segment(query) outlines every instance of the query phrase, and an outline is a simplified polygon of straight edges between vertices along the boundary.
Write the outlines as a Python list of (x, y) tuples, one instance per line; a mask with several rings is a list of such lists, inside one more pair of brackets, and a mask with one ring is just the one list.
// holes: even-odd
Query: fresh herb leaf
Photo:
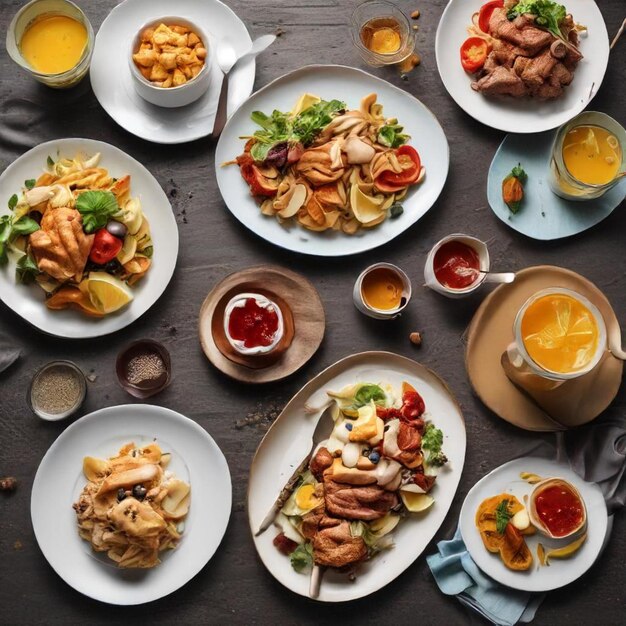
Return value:
[(147, 246), (142, 252), (143, 255), (149, 258), (151, 258), (153, 255), (153, 246)]
[(313, 550), (311, 542), (305, 542), (301, 544), (291, 553), (290, 558), (291, 564), (294, 570), (300, 572), (308, 566), (313, 566)]
[(52, 158), (52, 157), (48, 155), (47, 160), (47, 164), (48, 168), (50, 168), (54, 167), (55, 162)]
[(11, 235), (13, 218), (9, 215), (4, 215), (0, 217), (0, 242), (3, 243), (8, 241)]
[(18, 202), (18, 195), (14, 194), (9, 198), (8, 203), (8, 207), (11, 211), (12, 210), (14, 209)]
[(373, 384), (365, 384), (359, 388), (355, 395), (353, 405), (354, 408), (359, 408), (368, 404), (372, 401), (378, 404), (384, 403), (386, 399), (386, 395), (384, 391), (380, 386)]
[(29, 284), (33, 282), (40, 271), (34, 259), (29, 254), (25, 254), (17, 261), (16, 272), (16, 282), (23, 284)]
[(23, 216), (12, 224), (12, 233), (16, 235), (29, 235), (34, 232), (40, 229), (39, 225), (36, 221), (31, 218), (27, 216)]
[(512, 21), (517, 17), (524, 14), (531, 14), (536, 16), (535, 20), (535, 24), (547, 30), (557, 37), (563, 39), (563, 34), (560, 29), (560, 24), (566, 16), (567, 11), (564, 6), (549, 0), (521, 0), (507, 12), (507, 18)]
[(35, 179), (27, 179), (29, 180), (25, 180), (24, 185), (28, 190), (33, 189), (31, 188), (35, 187), (36, 181)]
[(378, 143), (393, 149), (397, 148), (406, 143), (410, 137), (408, 134), (403, 133), (403, 126), (399, 125), (396, 120), (389, 120), (379, 131), (377, 138)]
[(392, 204), (389, 210), (389, 214), (391, 219), (394, 219), (398, 217), (403, 214), (404, 210), (402, 205), (398, 203), (393, 203), (395, 204)]
[(496, 529), (499, 534), (504, 534), (507, 525), (509, 521), (513, 516), (509, 509), (509, 500), (504, 498), (497, 506), (495, 511), (496, 517)]
[(76, 201), (76, 209), (81, 213), (83, 224), (83, 230), (87, 233), (91, 233), (100, 228), (105, 227), (110, 217), (120, 210), (116, 198), (112, 192), (108, 191), (87, 191), (80, 194)]
[(346, 103), (335, 99), (328, 102), (323, 100), (310, 106), (297, 115), (293, 121), (293, 139), (297, 139), (305, 146), (310, 144), (321, 130), (330, 123), (335, 116), (346, 109)]
[(521, 164), (517, 163), (519, 164), (513, 168), (511, 172), (511, 175), (518, 179), (523, 185), (526, 182), (528, 177), (525, 171), (522, 167)]
[(443, 444), (443, 434), (442, 430), (437, 428), (429, 421), (425, 426), (422, 438), (422, 448), (425, 449), (434, 454), (439, 453)]

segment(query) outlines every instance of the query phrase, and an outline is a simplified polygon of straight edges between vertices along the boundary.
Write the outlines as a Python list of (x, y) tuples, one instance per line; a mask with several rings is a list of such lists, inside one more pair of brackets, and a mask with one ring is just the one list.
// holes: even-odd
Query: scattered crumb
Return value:
[(410, 333), (409, 338), (412, 344), (416, 346), (420, 346), (422, 342), (422, 337), (420, 332), (415, 331), (415, 332)]
[(285, 30), (283, 28), (279, 27), (277, 27), (275, 31), (276, 38), (277, 37), (281, 37), (285, 32)]
[(413, 19), (418, 19), (420, 16), (420, 12), (419, 10), (415, 10), (411, 13), (410, 17)]
[(17, 482), (16, 478), (11, 476), (0, 478), (0, 491), (8, 491), (10, 492), (15, 490), (17, 486)]
[(246, 417), (235, 422), (235, 429), (240, 430), (246, 427), (256, 427), (266, 431), (278, 416), (283, 408), (273, 405), (265, 409), (260, 406), (262, 405), (257, 405), (257, 409), (246, 416)]
[(413, 25), (412, 28), (414, 31), (418, 31), (419, 30), (419, 26), (417, 25)]
[(418, 54), (414, 53), (408, 57), (398, 65), (400, 71), (404, 74), (408, 73), (421, 63), (421, 59)]
[(97, 375), (93, 373), (91, 373), (87, 375), (86, 378), (89, 382), (94, 383), (97, 379)]
[(17, 550), (21, 550), (23, 547), (23, 545), (21, 541), (20, 540), (16, 540), (14, 543), (14, 549)]
[(408, 81), (408, 76), (405, 74), (401, 74), (401, 79), (405, 81)]

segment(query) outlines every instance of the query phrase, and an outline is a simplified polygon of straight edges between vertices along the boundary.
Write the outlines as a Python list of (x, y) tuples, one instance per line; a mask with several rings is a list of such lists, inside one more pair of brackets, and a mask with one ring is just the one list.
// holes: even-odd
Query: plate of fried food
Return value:
[(169, 409), (146, 405), (126, 405), (102, 409), (83, 417), (66, 429), (52, 445), (42, 460), (34, 480), (31, 498), (31, 518), (37, 542), (51, 566), (75, 590), (99, 601), (121, 605), (143, 604), (160, 598), (180, 588), (201, 570), (217, 550), (228, 524), (232, 495), (230, 475), (226, 460), (211, 436), (195, 422)]
[(258, 447), (250, 472), (248, 515), (255, 546), (265, 566), (276, 579), (293, 592), (325, 602), (351, 601), (375, 592), (396, 578), (422, 554), (442, 523), (453, 500), (463, 468), (466, 442), (464, 421), (459, 406), (444, 382), (434, 373), (412, 360), (388, 352), (366, 352), (345, 357), (319, 374), (292, 398)]
[(416, 98), (382, 80), (357, 69), (342, 66), (314, 65), (291, 72), (258, 91), (233, 114), (223, 131), (216, 150), (216, 174), (220, 191), (228, 208), (239, 221), (257, 235), (282, 248), (316, 256), (339, 256), (359, 253), (383, 245), (408, 229), (433, 206), (443, 187), (448, 173), (449, 155), (446, 137), (435, 116)]
[(0, 197), (5, 198), (6, 208), (0, 211), (0, 297), (5, 304), (31, 324), (46, 333), (67, 338), (84, 338), (105, 335), (127, 326), (148, 310), (165, 290), (174, 271), (178, 250), (178, 230), (169, 201), (158, 183), (143, 165), (117, 148), (103, 142), (85, 139), (61, 139), (42, 144), (23, 154), (0, 175)]
[(569, 584), (584, 574), (593, 564), (601, 552), (607, 534), (608, 516), (603, 494), (597, 485), (584, 481), (568, 467), (553, 460), (531, 457), (522, 457), (498, 467), (478, 482), (469, 492), (463, 504), (460, 517), (461, 533), (469, 554), (483, 572), (506, 586), (529, 592), (543, 592)]
[(537, 133), (558, 127), (582, 111), (591, 101), (601, 86), (608, 63), (609, 43), (606, 27), (598, 6), (592, 0), (566, 0), (563, 4), (549, 0), (450, 0), (441, 17), (436, 34), (436, 54), (439, 73), (448, 92), (465, 112), (487, 126), (512, 133)]

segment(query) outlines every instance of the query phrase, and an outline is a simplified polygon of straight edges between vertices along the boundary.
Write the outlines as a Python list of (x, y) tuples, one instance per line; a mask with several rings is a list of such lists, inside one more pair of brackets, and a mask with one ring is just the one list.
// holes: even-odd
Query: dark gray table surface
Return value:
[[(0, 304), (0, 331), (12, 334), (24, 347), (21, 361), (0, 377), (0, 475), (16, 475), (20, 488), (12, 495), (0, 494), (0, 623), (90, 623), (150, 621), (162, 623), (313, 623), (321, 621), (442, 624), (483, 623), (438, 590), (422, 556), (402, 576), (371, 597), (343, 605), (320, 605), (292, 594), (273, 579), (258, 559), (249, 534), (245, 500), (249, 463), (265, 431), (289, 398), (311, 377), (341, 357), (364, 350), (390, 350), (415, 359), (434, 369), (447, 381), (463, 406), (467, 427), (467, 456), (461, 483), (448, 516), (426, 553), (454, 531), (463, 499), (477, 479), (532, 444), (541, 436), (512, 427), (485, 408), (473, 393), (464, 369), (462, 335), (485, 292), (463, 301), (449, 301), (421, 287), (423, 262), (433, 242), (453, 231), (469, 232), (489, 242), (494, 267), (514, 270), (543, 263), (569, 267), (594, 281), (612, 302), (624, 329), (626, 321), (626, 213), (623, 206), (592, 230), (567, 240), (546, 243), (530, 240), (506, 227), (487, 207), (486, 182), (489, 163), (504, 134), (479, 124), (459, 109), (446, 92), (437, 73), (434, 49), (435, 31), (446, 0), (396, 2), (406, 12), (421, 9), (416, 45), (423, 63), (403, 81), (395, 68), (372, 71), (418, 97), (436, 113), (447, 135), (452, 155), (446, 188), (430, 212), (402, 236), (373, 253), (338, 260), (309, 258), (279, 250), (242, 228), (223, 205), (213, 174), (215, 141), (207, 139), (180, 146), (160, 146), (140, 140), (116, 125), (98, 104), (87, 81), (71, 92), (55, 92), (35, 83), (12, 63), (3, 47), (0, 53), (0, 169), (38, 143), (60, 137), (87, 137), (111, 142), (139, 160), (153, 173), (171, 200), (180, 231), (180, 252), (174, 279), (160, 300), (140, 320), (116, 334), (96, 340), (66, 341), (45, 336)], [(233, 511), (227, 532), (218, 553), (190, 583), (170, 596), (145, 607), (127, 608), (109, 606), (90, 600), (66, 585), (43, 558), (32, 532), (29, 509), (31, 485), (41, 457), (68, 423), (44, 423), (31, 414), (24, 399), (32, 372), (51, 359), (67, 357), (98, 377), (90, 386), (84, 412), (133, 401), (117, 384), (114, 372), (115, 355), (127, 341), (148, 336), (164, 342), (172, 353), (174, 384), (151, 401), (183, 413), (205, 427), (225, 453), (233, 477)], [(320, 350), (302, 370), (283, 382), (260, 387), (245, 386), (224, 377), (207, 362), (198, 342), (197, 321), (200, 304), (213, 285), (230, 272), (263, 262), (288, 266), (306, 275), (319, 290), (327, 316), (326, 336)], [(347, 25), (353, 3), (340, 0), (227, 0), (255, 37), (280, 28), (283, 32), (273, 47), (258, 60), (255, 88), (309, 62), (337, 63), (365, 67), (351, 44)], [(608, 548), (586, 575), (568, 587), (548, 594), (535, 624), (624, 624), (626, 576), (626, 519), (617, 518)], [(359, 271), (373, 261), (391, 261), (403, 267), (413, 281), (415, 295), (407, 313), (394, 323), (380, 323), (358, 314), (351, 301), (351, 287)], [(610, 57), (606, 78), (592, 106), (625, 122), (626, 41), (621, 41)], [(624, 0), (599, 0), (611, 38), (624, 18)], [(116, 0), (79, 0), (96, 30)], [(22, 1), (2, 0), (0, 18), (3, 34)], [(625, 386), (606, 414), (623, 416), (626, 410)], [(407, 339), (414, 328), (423, 332), (424, 344), (417, 350)]]

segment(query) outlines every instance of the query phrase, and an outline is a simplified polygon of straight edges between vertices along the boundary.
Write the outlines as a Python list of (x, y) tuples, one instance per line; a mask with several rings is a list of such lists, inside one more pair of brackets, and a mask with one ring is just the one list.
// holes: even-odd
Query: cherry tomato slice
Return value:
[(421, 160), (417, 151), (411, 146), (405, 145), (398, 148), (396, 152), (399, 161), (403, 168), (403, 173), (388, 172), (383, 172), (375, 181), (376, 186), (382, 193), (394, 193), (416, 182), (419, 176), (421, 165)]
[(504, 5), (504, 0), (493, 0), (488, 2), (482, 6), (479, 12), (479, 20), (478, 18), (479, 27), (484, 33), (489, 33), (489, 22), (493, 12), (497, 8), (502, 8)]
[(122, 240), (108, 232), (105, 227), (96, 231), (89, 257), (91, 261), (99, 265), (104, 265), (115, 258), (122, 248)]
[(462, 45), (460, 51), (461, 62), (464, 70), (470, 73), (474, 73), (479, 70), (483, 66), (491, 48), (487, 41), (479, 37), (469, 37)]

